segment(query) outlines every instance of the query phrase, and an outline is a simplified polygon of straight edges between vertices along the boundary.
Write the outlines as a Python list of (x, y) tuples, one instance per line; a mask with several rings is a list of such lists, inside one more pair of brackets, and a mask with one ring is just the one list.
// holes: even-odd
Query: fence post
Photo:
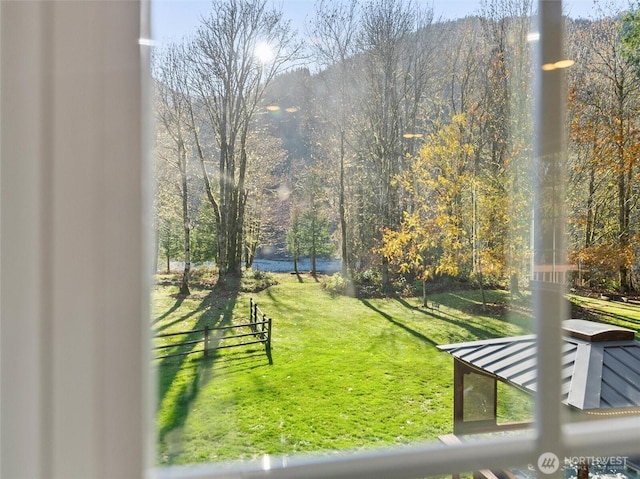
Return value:
[(204, 357), (208, 357), (209, 343), (209, 338), (210, 334), (209, 327), (205, 324), (204, 331)]
[(256, 311), (257, 305), (251, 297), (250, 299), (250, 321), (251, 329), (253, 333), (256, 333), (256, 324), (257, 318)]
[(267, 318), (267, 336), (265, 344), (266, 353), (268, 357), (269, 362), (270, 366), (273, 362), (271, 352), (271, 340), (272, 324), (272, 320), (271, 318)]
[(253, 313), (254, 325), (254, 332), (257, 332), (258, 327), (256, 323), (257, 323), (259, 319), (258, 310), (258, 306), (256, 302), (254, 302), (254, 309)]

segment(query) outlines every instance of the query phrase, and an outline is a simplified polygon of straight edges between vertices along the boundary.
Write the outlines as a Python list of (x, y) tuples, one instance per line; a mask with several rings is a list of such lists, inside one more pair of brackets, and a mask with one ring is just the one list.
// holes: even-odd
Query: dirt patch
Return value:
[(470, 308), (470, 313), (474, 315), (489, 315), (495, 317), (505, 317), (509, 314), (509, 309), (507, 305), (503, 303), (486, 303), (485, 307), (481, 304), (473, 304)]
[(573, 287), (571, 289), (571, 293), (590, 298), (617, 301), (630, 302), (635, 303), (640, 302), (640, 294), (636, 291), (625, 294), (615, 291), (596, 288), (592, 289)]
[(569, 306), (570, 316), (571, 319), (579, 319), (596, 321), (600, 321), (597, 315), (587, 308), (572, 302), (571, 301)]

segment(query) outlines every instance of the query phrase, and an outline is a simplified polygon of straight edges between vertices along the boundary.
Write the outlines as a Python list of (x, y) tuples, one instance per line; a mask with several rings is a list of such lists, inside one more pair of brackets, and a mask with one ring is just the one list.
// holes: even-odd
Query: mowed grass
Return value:
[(640, 304), (636, 301), (626, 303), (619, 301), (611, 301), (576, 295), (573, 294), (568, 297), (572, 304), (579, 306), (581, 318), (600, 322), (604, 322), (618, 326), (636, 330), (636, 338), (640, 340)]
[[(338, 449), (354, 450), (435, 440), (438, 435), (452, 432), (453, 384), (453, 359), (437, 349), (437, 345), (495, 337), (530, 333), (530, 315), (524, 299), (513, 308), (518, 314), (507, 314), (496, 305), (483, 312), (479, 292), (439, 294), (429, 298), (439, 303), (439, 311), (420, 308), (418, 299), (359, 299), (332, 295), (310, 276), (276, 275), (278, 284), (255, 294), (193, 288), (191, 298), (176, 298), (177, 286), (158, 284), (153, 295), (153, 330), (158, 334), (242, 321), (248, 317), (250, 296), (273, 319), (272, 366), (261, 345), (222, 349), (206, 360), (202, 354), (153, 361), (158, 371), (157, 460), (161, 465), (216, 461), (253, 460), (266, 454), (325, 453)], [(500, 421), (521, 420), (530, 415), (530, 399), (509, 388), (501, 387)], [(508, 293), (490, 291), (488, 301), (504, 304)], [(159, 339), (157, 344), (197, 338), (193, 336)]]

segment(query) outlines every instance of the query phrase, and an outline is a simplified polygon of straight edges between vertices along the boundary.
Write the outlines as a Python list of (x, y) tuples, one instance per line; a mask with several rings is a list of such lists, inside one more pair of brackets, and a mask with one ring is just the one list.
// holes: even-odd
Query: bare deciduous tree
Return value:
[(281, 12), (267, 9), (265, 0), (217, 0), (212, 3), (212, 13), (203, 19), (188, 52), (192, 68), (192, 92), (196, 98), (197, 111), (191, 111), (195, 116), (200, 115), (207, 128), (213, 132), (217, 145), (218, 159), (213, 178), (218, 185), (213, 184), (205, 149), (198, 148), (199, 157), (207, 195), (215, 210), (217, 226), (220, 274), (240, 274), (243, 243), (243, 229), (247, 197), (246, 180), (248, 158), (247, 143), (251, 126), (267, 87), (277, 74), (291, 67), (301, 54), (302, 44), (296, 40), (288, 22), (284, 21)]
[[(431, 23), (432, 14), (410, 1), (398, 0), (372, 0), (363, 7), (361, 34), (360, 38), (363, 60), (363, 82), (367, 97), (363, 103), (366, 129), (363, 133), (363, 157), (368, 163), (367, 167), (372, 173), (373, 183), (369, 185), (375, 222), (379, 228), (375, 235), (379, 242), (383, 230), (397, 227), (402, 216), (399, 191), (393, 180), (402, 170), (405, 153), (402, 138), (416, 117), (417, 111), (416, 99), (420, 100), (425, 86), (424, 72), (428, 70), (428, 58), (430, 50), (421, 39), (424, 33), (423, 29)], [(381, 261), (382, 286), (385, 290), (390, 284), (388, 259), (382, 254)]]
[[(586, 118), (577, 118), (572, 125), (574, 134), (579, 132), (581, 141), (574, 141), (574, 146), (587, 139), (591, 140), (587, 160), (589, 178), (582, 183), (589, 188), (587, 192), (585, 235), (587, 241), (582, 249), (583, 258), (616, 255), (614, 262), (618, 269), (618, 283), (621, 291), (626, 292), (630, 289), (630, 271), (634, 248), (632, 238), (634, 231), (631, 220), (638, 203), (638, 170), (637, 159), (640, 148), (636, 109), (640, 103), (640, 82), (633, 63), (623, 55), (623, 49), (620, 39), (619, 11), (600, 11), (601, 19), (595, 21), (583, 29), (575, 29), (574, 36), (583, 48), (574, 47), (574, 53), (579, 61), (578, 70), (583, 75), (574, 74), (573, 78), (580, 81), (573, 90), (572, 103), (574, 110), (588, 116), (588, 121), (580, 121)], [(597, 193), (601, 187), (607, 196), (605, 204), (609, 214), (605, 216), (595, 208), (599, 201)], [(598, 227), (598, 239), (593, 235)]]
[(323, 75), (327, 89), (333, 93), (328, 96), (328, 102), (323, 102), (324, 106), (330, 105), (330, 112), (325, 112), (325, 116), (337, 134), (337, 153), (339, 165), (338, 184), (340, 239), (340, 247), (342, 262), (341, 272), (344, 277), (348, 277), (349, 257), (347, 237), (348, 237), (345, 197), (345, 171), (347, 140), (347, 132), (357, 99), (350, 87), (354, 79), (354, 57), (357, 53), (358, 15), (357, 0), (351, 0), (345, 3), (337, 3), (326, 0), (320, 0), (316, 6), (315, 17), (309, 28), (313, 40), (315, 59), (321, 67), (327, 68), (331, 67), (332, 71), (330, 75)]
[(188, 121), (189, 100), (185, 94), (187, 69), (185, 63), (185, 59), (181, 47), (174, 45), (170, 45), (154, 58), (155, 75), (157, 80), (156, 87), (156, 111), (160, 130), (158, 134), (158, 157), (165, 160), (169, 164), (179, 173), (179, 179), (175, 186), (181, 199), (183, 229), (184, 233), (184, 267), (179, 294), (184, 295), (190, 295), (189, 282), (191, 266), (191, 224), (189, 202), (189, 186), (187, 170), (187, 164), (189, 152), (189, 143), (191, 136)]

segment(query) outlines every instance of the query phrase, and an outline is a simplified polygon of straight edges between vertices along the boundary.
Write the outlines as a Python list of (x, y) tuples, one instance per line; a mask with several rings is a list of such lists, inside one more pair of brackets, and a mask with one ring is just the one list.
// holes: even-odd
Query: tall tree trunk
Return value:
[(186, 154), (184, 151), (180, 153), (182, 157), (180, 161), (182, 198), (182, 207), (184, 231), (184, 260), (185, 264), (179, 294), (182, 295), (190, 295), (189, 282), (191, 266), (190, 255), (190, 225), (188, 203), (188, 192), (186, 168)]
[(220, 167), (219, 172), (220, 205), (221, 219), (220, 228), (217, 233), (218, 237), (219, 250), (219, 274), (224, 277), (229, 271), (229, 257), (230, 253), (229, 246), (230, 239), (229, 222), (231, 199), (228, 183), (233, 179), (229, 177), (228, 156), (228, 145), (224, 144), (226, 140), (223, 136), (221, 151)]
[[(629, 244), (629, 227), (628, 216), (626, 172), (627, 172), (624, 147), (622, 138), (626, 138), (621, 114), (620, 114), (619, 129), (618, 133), (620, 140), (618, 140), (618, 179), (617, 183), (618, 191), (618, 216), (619, 238), (619, 244), (620, 252), (625, 252)], [(619, 277), (620, 291), (625, 294), (629, 289), (628, 278), (629, 274), (627, 264), (620, 264), (619, 271)], [(620, 105), (620, 113), (621, 113), (624, 106)]]
[[(156, 223), (155, 231), (154, 246), (154, 270), (157, 271), (159, 270), (160, 254), (160, 230)], [(156, 220), (157, 224), (158, 220)]]
[(422, 281), (422, 302), (424, 307), (427, 307), (427, 281), (428, 280), (424, 279)]
[[(220, 271), (220, 268), (223, 248), (222, 245), (222, 237), (219, 233), (221, 229), (222, 217), (219, 205), (214, 196), (212, 191), (210, 179), (206, 169), (204, 152), (200, 140), (199, 134), (197, 128), (192, 128), (199, 160), (200, 167), (204, 183), (206, 195), (213, 208), (215, 217), (216, 227), (216, 235), (218, 254), (217, 262)], [(192, 109), (189, 107), (189, 115), (190, 113), (192, 123), (195, 123)]]
[(387, 258), (383, 256), (382, 258), (381, 273), (381, 284), (383, 292), (388, 292), (390, 289), (391, 280), (390, 282), (389, 262)]
[(310, 254), (311, 268), (311, 273), (314, 278), (317, 274), (317, 266), (316, 262), (317, 248), (318, 235), (316, 218), (314, 213), (312, 220), (312, 225), (311, 229), (312, 233), (312, 242)]
[(238, 276), (241, 274), (242, 230), (242, 225), (240, 221), (242, 207), (239, 192), (234, 188), (230, 199), (228, 211), (227, 232), (226, 238), (227, 240), (227, 263), (226, 272), (231, 275)]
[(341, 230), (341, 254), (342, 258), (341, 271), (343, 277), (348, 278), (348, 266), (347, 233), (347, 226), (345, 208), (345, 191), (344, 178), (345, 174), (344, 169), (344, 164), (345, 150), (344, 146), (345, 138), (345, 134), (344, 130), (341, 130), (340, 135), (340, 180), (339, 203), (340, 224)]
[(591, 167), (589, 174), (588, 192), (587, 203), (587, 213), (585, 232), (584, 247), (587, 248), (591, 246), (593, 241), (594, 227), (594, 221), (595, 217), (594, 212), (594, 200), (596, 191), (595, 182), (595, 168)]

